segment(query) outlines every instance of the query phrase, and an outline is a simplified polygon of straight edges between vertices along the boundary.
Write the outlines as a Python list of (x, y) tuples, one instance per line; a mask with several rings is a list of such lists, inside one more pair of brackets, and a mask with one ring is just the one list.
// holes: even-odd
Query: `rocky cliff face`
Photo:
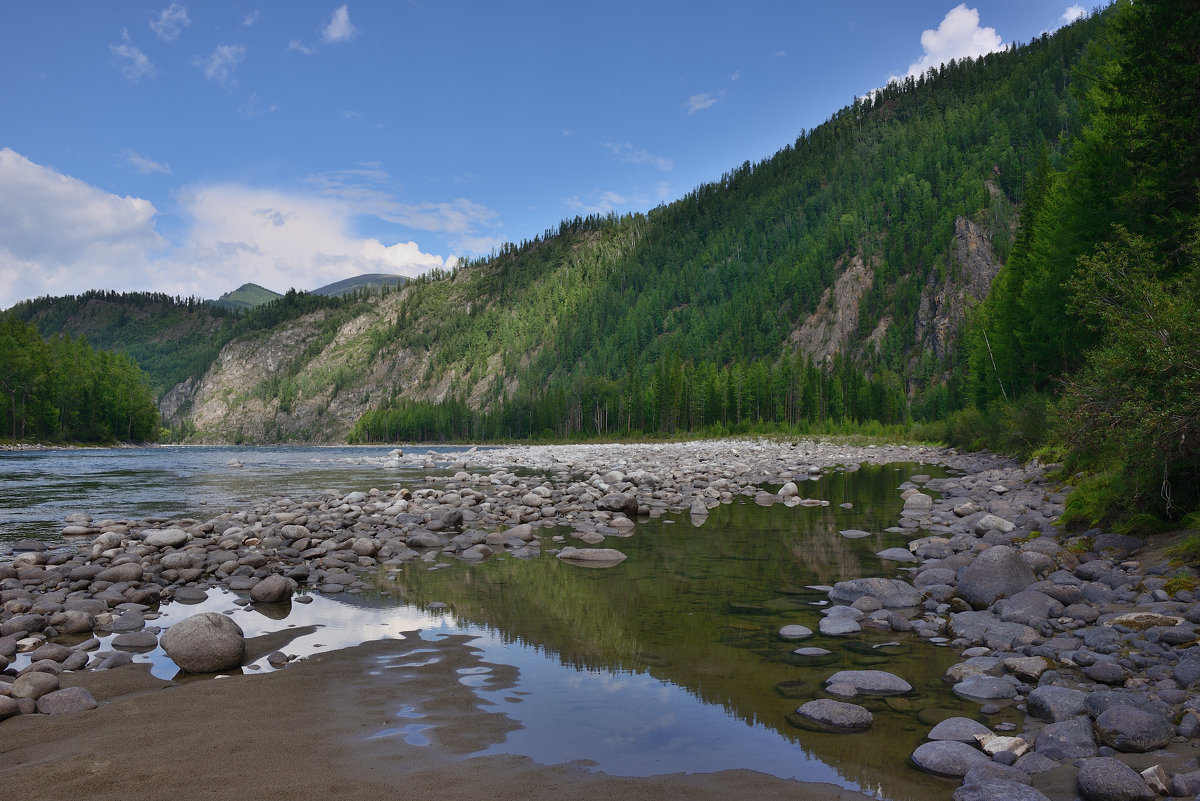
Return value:
[(1002, 266), (993, 246), (990, 232), (982, 226), (966, 218), (958, 217), (955, 227), (955, 245), (952, 265), (948, 275), (939, 276), (936, 271), (932, 272), (922, 292), (916, 324), (915, 336), (916, 342), (939, 358), (944, 357), (953, 346), (969, 306), (983, 299), (990, 291), (993, 280)]
[(816, 310), (804, 320), (800, 327), (791, 333), (789, 340), (793, 346), (808, 354), (818, 363), (825, 363), (837, 353), (845, 353), (851, 348), (858, 328), (861, 297), (871, 287), (875, 272), (856, 254), (831, 288), (825, 288)]
[(263, 335), (236, 340), (226, 345), (201, 380), (184, 382), (172, 389), (159, 405), (165, 422), (176, 426), (184, 424), (195, 433), (191, 439), (202, 442), (258, 443), (282, 441), (345, 442), (349, 431), (373, 399), (393, 393), (421, 397), (417, 387), (429, 354), (415, 354), (398, 347), (380, 350), (371, 346), (371, 332), (394, 318), (398, 297), (387, 297), (363, 313), (331, 329), (328, 311), (310, 314)]

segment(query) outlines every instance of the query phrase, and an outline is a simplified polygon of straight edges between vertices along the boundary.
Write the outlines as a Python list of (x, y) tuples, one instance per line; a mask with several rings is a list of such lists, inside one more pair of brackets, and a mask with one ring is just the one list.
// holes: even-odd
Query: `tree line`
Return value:
[(128, 355), (92, 349), (84, 339), (58, 335), (44, 339), (35, 327), (6, 312), (0, 320), (0, 436), (15, 441), (38, 441), (84, 443), (106, 443), (116, 441), (154, 442), (159, 436), (159, 414), (147, 376)]

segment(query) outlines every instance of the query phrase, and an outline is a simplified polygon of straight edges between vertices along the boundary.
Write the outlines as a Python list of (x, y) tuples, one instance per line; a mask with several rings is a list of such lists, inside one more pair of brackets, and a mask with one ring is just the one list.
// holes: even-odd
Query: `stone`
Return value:
[(882, 559), (897, 562), (906, 563), (910, 563), (918, 561), (916, 556), (906, 548), (894, 547), (879, 552), (875, 555)]
[(924, 743), (916, 748), (910, 757), (915, 766), (928, 773), (942, 777), (959, 778), (965, 776), (972, 767), (992, 762), (990, 758), (973, 746), (954, 740), (941, 740)]
[(977, 534), (981, 536), (992, 530), (997, 530), (1003, 533), (1008, 533), (1012, 531), (1016, 528), (1015, 524), (996, 515), (992, 514), (986, 514), (975, 523), (975, 530)]
[(1044, 593), (1034, 590), (1024, 590), (996, 602), (995, 610), (1004, 622), (1014, 622), (1036, 627), (1046, 622), (1048, 618), (1060, 616), (1064, 608), (1063, 604)]
[(873, 717), (870, 711), (861, 706), (829, 699), (817, 699), (804, 704), (796, 710), (796, 714), (807, 721), (824, 730), (837, 732), (860, 731), (870, 728), (873, 723)]
[(95, 576), (94, 581), (99, 582), (109, 582), (116, 583), (141, 581), (143, 574), (142, 565), (138, 562), (127, 562), (116, 566), (105, 569)]
[(1151, 801), (1156, 796), (1136, 770), (1122, 762), (1110, 757), (1097, 757), (1085, 760), (1080, 767), (1076, 778), (1079, 789), (1085, 799), (1089, 801)]
[(956, 789), (952, 797), (952, 801), (1049, 801), (1048, 797), (1040, 791), (1024, 783), (998, 778), (983, 778), (967, 782)]
[(258, 603), (281, 603), (290, 599), (297, 588), (297, 584), (294, 579), (278, 574), (273, 574), (258, 581), (250, 591), (251, 600)]
[(635, 516), (638, 511), (638, 504), (636, 496), (625, 493), (611, 493), (600, 498), (596, 503), (597, 508), (605, 511), (614, 512), (621, 512), (627, 515)]
[(11, 693), (14, 698), (27, 698), (35, 700), (48, 693), (59, 689), (59, 679), (57, 675), (43, 672), (35, 671), (23, 675), (16, 678), (11, 685)]
[(977, 608), (986, 607), (1002, 597), (1015, 595), (1037, 580), (1032, 571), (1022, 560), (1018, 551), (1004, 545), (996, 545), (980, 553), (963, 572), (957, 585), (958, 595), (968, 603)]
[(927, 736), (931, 740), (952, 740), (972, 744), (976, 742), (975, 735), (992, 733), (988, 727), (971, 718), (956, 716), (944, 720), (935, 725)]
[(1120, 704), (1108, 708), (1096, 718), (1094, 726), (1095, 733), (1100, 742), (1121, 752), (1132, 753), (1142, 753), (1160, 748), (1169, 742), (1174, 732), (1170, 720), (1146, 710)]
[(16, 715), (20, 713), (20, 708), (16, 699), (5, 695), (0, 695), (0, 721)]
[(138, 650), (141, 649), (151, 649), (157, 646), (158, 642), (157, 634), (153, 631), (149, 630), (144, 630), (133, 632), (127, 632), (113, 637), (111, 645), (116, 648), (122, 648)]
[(1027, 701), (1028, 714), (1051, 723), (1072, 719), (1084, 713), (1087, 694), (1080, 690), (1052, 685), (1036, 687), (1029, 695)]
[(1003, 677), (996, 677), (983, 675), (970, 677), (952, 686), (952, 692), (960, 697), (972, 700), (988, 700), (1011, 699), (1017, 695), (1016, 687), (1012, 681)]
[(603, 548), (580, 548), (566, 547), (556, 555), (559, 560), (572, 564), (589, 567), (612, 567), (628, 558), (625, 554), (615, 549)]
[(1094, 682), (1112, 685), (1123, 685), (1128, 676), (1128, 672), (1119, 664), (1115, 661), (1106, 659), (1098, 661), (1091, 665), (1087, 666), (1083, 669), (1084, 676)]
[(1193, 797), (1200, 794), (1200, 770), (1195, 771), (1177, 773), (1172, 777), (1171, 782), (1169, 795), (1180, 797)]
[(824, 617), (819, 622), (819, 629), (821, 633), (830, 636), (843, 636), (860, 632), (862, 627), (859, 622), (850, 616), (841, 615)]
[(165, 652), (185, 673), (213, 673), (236, 668), (241, 664), (245, 651), (245, 639), (242, 631), (235, 621), (222, 614), (209, 612), (194, 615), (172, 625), (161, 638), (161, 644)]
[(853, 687), (858, 695), (877, 695), (882, 696), (903, 694), (912, 690), (912, 686), (905, 680), (893, 674), (880, 670), (868, 669), (839, 671), (824, 681), (826, 685), (844, 684)]
[(171, 547), (172, 548), (179, 547), (188, 541), (190, 537), (187, 532), (176, 527), (153, 531), (147, 535), (143, 541), (148, 546), (159, 548)]
[(797, 640), (807, 638), (813, 634), (812, 630), (804, 626), (796, 624), (782, 626), (778, 633), (779, 637), (786, 640)]
[(1079, 717), (1068, 720), (1049, 724), (1038, 733), (1035, 742), (1035, 750), (1052, 759), (1061, 760), (1082, 758), (1095, 756), (1097, 749), (1090, 720), (1086, 717)]
[(858, 539), (872, 536), (870, 532), (857, 529), (849, 529), (845, 530), (840, 530), (840, 535), (848, 539)]
[(1013, 736), (1005, 736), (988, 733), (974, 736), (976, 740), (985, 753), (993, 757), (1001, 753), (1008, 753), (1013, 755), (1013, 761), (1031, 750), (1031, 746), (1024, 738)]
[(73, 713), (97, 708), (98, 704), (89, 691), (82, 687), (70, 687), (45, 694), (37, 699), (37, 712), (41, 714), (53, 715)]
[(829, 592), (830, 600), (850, 604), (864, 596), (875, 597), (885, 608), (909, 608), (921, 606), (923, 599), (922, 593), (910, 584), (898, 579), (872, 577), (854, 579), (838, 582)]

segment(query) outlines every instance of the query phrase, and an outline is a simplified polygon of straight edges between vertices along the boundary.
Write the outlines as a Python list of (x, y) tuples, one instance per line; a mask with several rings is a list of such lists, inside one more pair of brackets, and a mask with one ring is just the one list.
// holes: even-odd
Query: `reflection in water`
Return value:
[[(531, 693), (509, 711), (525, 727), (486, 753), (523, 753), (543, 762), (590, 758), (605, 772), (629, 775), (749, 767), (780, 776), (831, 782), (896, 799), (949, 797), (949, 784), (906, 767), (906, 759), (936, 721), (953, 714), (978, 716), (978, 706), (954, 698), (940, 677), (957, 655), (906, 635), (868, 630), (847, 639), (816, 634), (800, 642), (780, 639), (779, 628), (795, 623), (817, 631), (825, 594), (807, 587), (868, 575), (907, 575), (874, 553), (905, 544), (912, 534), (884, 532), (897, 520), (902, 506), (896, 487), (918, 468), (890, 466), (827, 476), (804, 491), (830, 501), (830, 507), (761, 507), (748, 497), (714, 509), (700, 528), (663, 519), (640, 523), (634, 536), (614, 543), (630, 558), (607, 570), (581, 570), (548, 557), (529, 561), (497, 558), (476, 566), (432, 571), (416, 564), (382, 575), (382, 581), (419, 608), (436, 601), (448, 602), (459, 625), (471, 631), (480, 626), (513, 648), (489, 657), (520, 667), (520, 688)], [(901, 698), (859, 700), (876, 716), (873, 729), (864, 734), (833, 734), (801, 730), (788, 723), (788, 715), (808, 698), (825, 697), (821, 682), (838, 669), (885, 669), (909, 680), (915, 690)], [(578, 671), (564, 679), (546, 678), (554, 669), (544, 655)], [(829, 653), (806, 657), (792, 653), (800, 646), (826, 649)], [(838, 532), (855, 527), (873, 535), (852, 541)]]
[[(498, 556), (473, 567), (445, 557), (438, 571), (423, 563), (379, 571), (373, 592), (263, 608), (239, 605), (235, 594), (215, 590), (200, 604), (169, 604), (150, 625), (163, 627), (201, 610), (229, 613), (250, 638), (273, 635), (272, 646), (298, 658), (390, 637), (405, 643), (368, 670), (396, 707), (372, 739), (381, 747), (433, 744), (462, 755), (514, 753), (548, 764), (588, 759), (608, 774), (635, 775), (748, 768), (787, 778), (829, 782), (897, 801), (948, 799), (953, 786), (906, 767), (906, 759), (935, 721), (952, 714), (965, 714), (995, 725), (1003, 716), (979, 717), (978, 706), (955, 699), (940, 678), (956, 654), (905, 635), (867, 631), (846, 639), (815, 634), (801, 641), (783, 641), (777, 631), (790, 623), (816, 630), (826, 595), (810, 588), (853, 576), (906, 574), (873, 554), (885, 548), (904, 545), (910, 534), (884, 532), (898, 517), (901, 505), (897, 488), (917, 467), (866, 467), (852, 474), (833, 473), (804, 486), (803, 493), (831, 501), (828, 507), (757, 506), (750, 497), (712, 509), (705, 524), (695, 527), (684, 517), (643, 521), (632, 536), (607, 543), (629, 554), (627, 561), (606, 570), (583, 570), (548, 556), (527, 560)], [(906, 678), (915, 689), (905, 696), (863, 702), (875, 715), (874, 728), (863, 734), (831, 734), (794, 728), (787, 716), (806, 699), (823, 696), (822, 681), (837, 670), (867, 667), (885, 669)], [(443, 703), (479, 710), (488, 722), (478, 730), (438, 722)], [(177, 669), (159, 648), (138, 656), (161, 678), (173, 678)], [(855, 527), (873, 535), (851, 541), (838, 532)], [(265, 653), (245, 670), (269, 671)], [(801, 646), (829, 652), (796, 655)]]

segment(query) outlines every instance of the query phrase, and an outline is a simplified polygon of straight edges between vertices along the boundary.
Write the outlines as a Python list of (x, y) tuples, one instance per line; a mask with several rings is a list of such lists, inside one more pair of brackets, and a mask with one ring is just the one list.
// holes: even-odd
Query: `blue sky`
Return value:
[(768, 2), (437, 2), (433, 0), (134, 2), (6, 0), (0, 12), (0, 310), (26, 298), (104, 288), (214, 297), (249, 280), (274, 289), (309, 289), (367, 271), (412, 275), (534, 236), (577, 214), (647, 211), (742, 163), (766, 157), (849, 102), (894, 78), (957, 56), (976, 55), (1052, 31), (1090, 7), (1063, 0), (986, 0), (955, 6), (952, 1)]

